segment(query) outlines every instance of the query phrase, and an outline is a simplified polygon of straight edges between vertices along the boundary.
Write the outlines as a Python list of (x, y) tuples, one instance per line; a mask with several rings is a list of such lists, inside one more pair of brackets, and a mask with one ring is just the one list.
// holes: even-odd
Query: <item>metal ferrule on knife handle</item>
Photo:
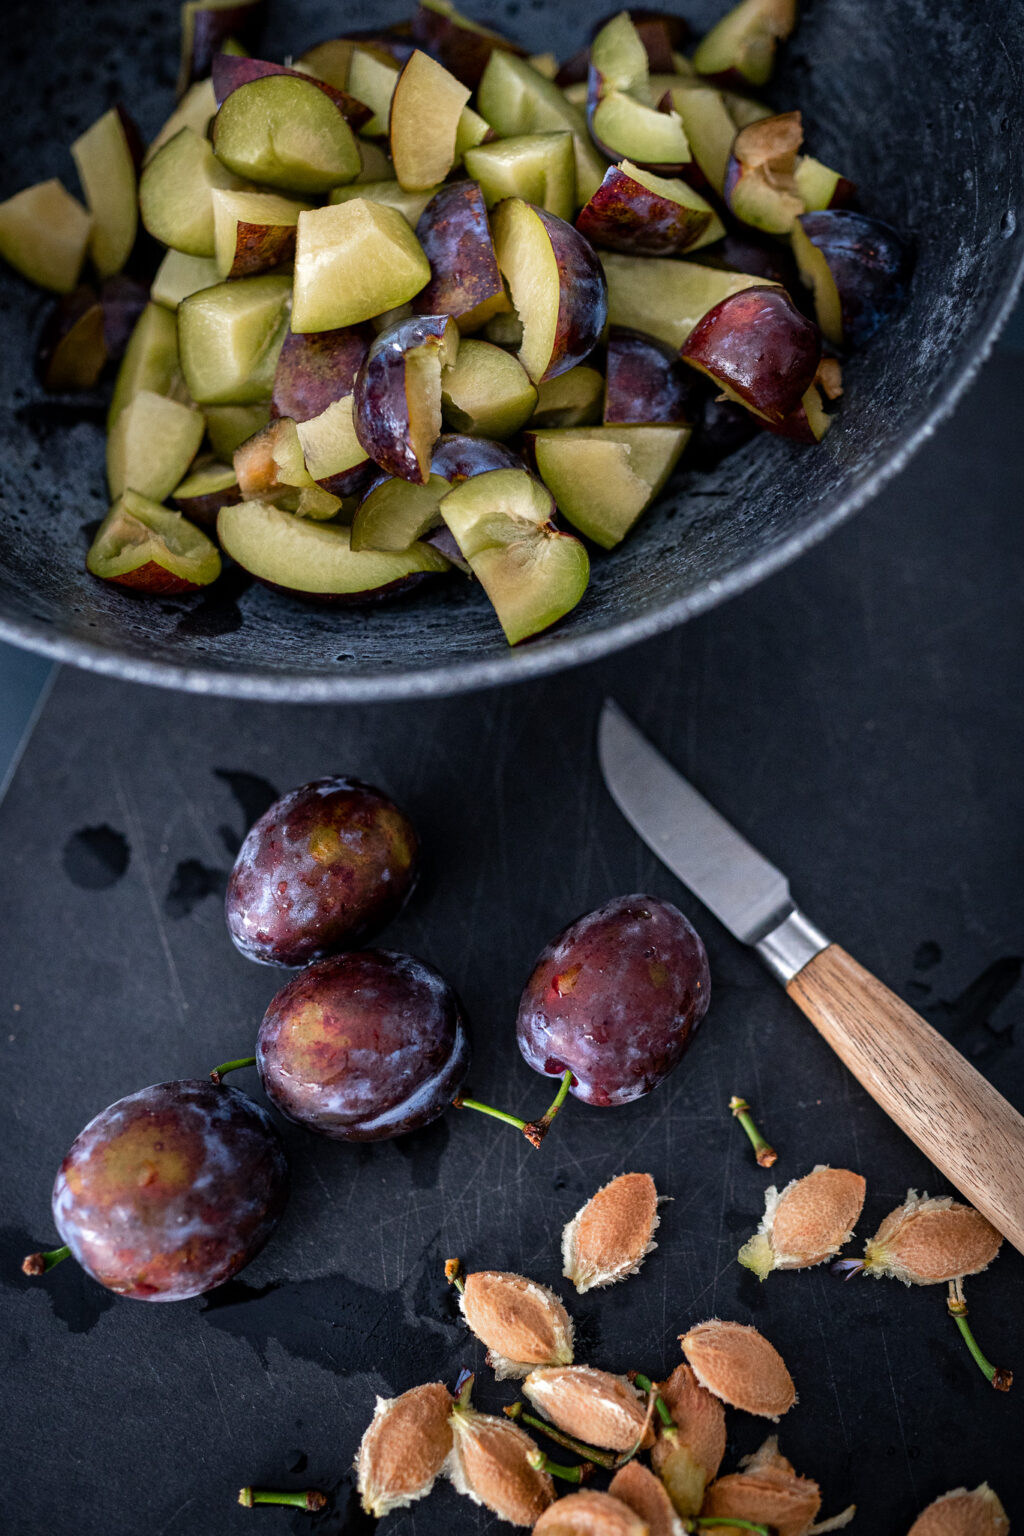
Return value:
[(771, 973), (785, 986), (817, 955), (829, 946), (831, 940), (798, 909), (794, 907), (784, 920), (753, 945), (756, 951)]

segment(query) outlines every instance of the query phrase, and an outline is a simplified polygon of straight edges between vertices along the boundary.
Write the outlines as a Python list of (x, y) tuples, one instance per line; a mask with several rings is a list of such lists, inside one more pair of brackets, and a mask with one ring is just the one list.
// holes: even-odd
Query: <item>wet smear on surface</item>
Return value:
[(973, 1061), (984, 1060), (999, 1051), (1010, 1047), (1013, 1042), (1013, 1021), (994, 1023), (992, 1016), (1019, 984), (1024, 966), (1024, 960), (1017, 956), (1004, 956), (991, 964), (952, 1001), (939, 1000), (926, 1011), (943, 1032)]
[(464, 1332), (426, 1313), (416, 1315), (413, 1298), (423, 1285), (428, 1266), (443, 1274), (442, 1260), (432, 1252), (405, 1286), (385, 1292), (340, 1275), (254, 1287), (232, 1280), (204, 1298), (201, 1308), (202, 1321), (249, 1343), (266, 1368), (268, 1344), (272, 1338), (293, 1358), (305, 1360), (342, 1376), (363, 1373), (379, 1373), (394, 1395), (425, 1380), (442, 1379), (465, 1346)]
[(939, 945), (933, 941), (924, 941), (916, 949), (913, 962), (915, 970), (926, 971), (938, 966), (942, 959), (942, 951)]
[(209, 896), (224, 896), (228, 877), (225, 871), (207, 866), (195, 859), (180, 861), (175, 869), (163, 903), (164, 913), (172, 919), (181, 919), (190, 915), (197, 905)]
[(237, 855), (245, 834), (251, 827), (280, 796), (278, 790), (265, 778), (245, 771), (215, 768), (214, 775), (226, 783), (242, 813), (243, 827), (241, 836), (229, 825), (223, 824), (217, 829), (221, 839), (232, 858)]
[(449, 1130), (445, 1119), (440, 1119), (430, 1126), (396, 1139), (392, 1144), (393, 1150), (408, 1163), (411, 1181), (415, 1188), (427, 1190), (437, 1188), (441, 1163), (449, 1141)]
[(197, 604), (184, 614), (175, 627), (175, 634), (183, 637), (216, 638), (238, 631), (244, 623), (244, 616), (237, 601), (252, 583), (252, 578), (238, 567), (224, 572), (214, 587)]
[(130, 858), (130, 848), (124, 834), (105, 824), (99, 826), (83, 828), (72, 834), (66, 841), (62, 856), (63, 869), (73, 884), (84, 890), (102, 890), (116, 884), (126, 872)]
[[(88, 1333), (100, 1318), (115, 1302), (115, 1296), (88, 1276), (72, 1257), (67, 1259), (44, 1276), (36, 1278), (25, 1276), (20, 1269), (26, 1255), (40, 1250), (40, 1239), (17, 1227), (2, 1227), (0, 1231), (0, 1284), (8, 1289), (20, 1291), (38, 1290), (45, 1294), (55, 1317), (73, 1334)], [(48, 1246), (53, 1246), (58, 1239), (50, 1237)]]

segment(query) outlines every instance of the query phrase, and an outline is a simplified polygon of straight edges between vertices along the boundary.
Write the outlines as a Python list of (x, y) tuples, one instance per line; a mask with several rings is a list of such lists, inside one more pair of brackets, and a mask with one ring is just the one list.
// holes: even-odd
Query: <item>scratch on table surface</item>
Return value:
[(200, 1330), (199, 1337), (203, 1350), (205, 1360), (218, 1406), (229, 1440), (232, 1438), (232, 1427), (225, 1410), (218, 1386), (215, 1372), (209, 1354), (207, 1341), (204, 1332)]
[(115, 759), (111, 756), (109, 760), (111, 776), (115, 792), (127, 825), (130, 827), (132, 846), (138, 850), (139, 864), (160, 942), (182, 1019), (188, 1013), (188, 1004), (161, 916), (160, 908), (146, 851), (144, 833), (134, 807), (128, 797), (118, 771)]
[(885, 1359), (887, 1374), (894, 1405), (896, 1422), (898, 1428), (909, 1480), (914, 1497), (915, 1508), (920, 1502), (914, 1474), (914, 1470), (904, 1430), (902, 1414), (889, 1354), (884, 1324), (877, 1301), (874, 1314), (881, 1323), (879, 1334)]
[(174, 1525), (180, 1516), (196, 1502), (196, 1496), (189, 1496), (175, 1511), (170, 1518), (155, 1534), (155, 1536), (164, 1536)]

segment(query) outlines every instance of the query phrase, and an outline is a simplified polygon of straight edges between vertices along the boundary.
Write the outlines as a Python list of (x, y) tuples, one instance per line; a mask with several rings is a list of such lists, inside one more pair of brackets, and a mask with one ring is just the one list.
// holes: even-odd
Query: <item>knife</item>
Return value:
[(822, 932), (793, 903), (786, 877), (763, 857), (658, 752), (610, 698), (604, 702), (598, 730), (598, 753), (604, 780), (616, 804), (646, 844), (739, 941), (753, 947), (773, 975), (866, 1090), (948, 1179), (1012, 1243), (1024, 1253), (1024, 1118), (943, 1036)]

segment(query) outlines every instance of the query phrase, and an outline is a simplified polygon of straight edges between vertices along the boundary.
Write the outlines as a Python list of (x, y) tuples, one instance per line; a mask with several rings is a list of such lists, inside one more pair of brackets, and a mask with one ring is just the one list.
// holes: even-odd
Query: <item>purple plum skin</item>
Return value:
[(414, 887), (418, 869), (418, 841), (413, 826), (401, 810), (380, 791), (353, 778), (334, 777), (317, 780), (293, 790), (269, 808), (247, 834), (231, 874), (225, 900), (226, 921), (233, 941), (243, 955), (261, 963), (298, 967), (371, 938), (397, 915)]
[(468, 1033), (459, 1000), (444, 978), (430, 966), (411, 956), (380, 950), (362, 950), (319, 961), (292, 979), (273, 999), (261, 1025), (257, 1045), (257, 1062), (264, 1088), (273, 1105), (286, 1117), (332, 1140), (367, 1142), (391, 1138), (425, 1126), (446, 1112), (466, 1077), (470, 1056)]
[(483, 194), (475, 181), (461, 181), (443, 187), (427, 206), (416, 225), (416, 235), (431, 266), (432, 279), (413, 299), (414, 312), (423, 315), (448, 315), (460, 322), (460, 328), (474, 329), (485, 321), (497, 305), (506, 303), (504, 284), (497, 264)]
[(559, 310), (551, 360), (542, 379), (548, 380), (561, 375), (585, 360), (599, 342), (607, 321), (608, 303), (607, 286), (602, 267), (591, 245), (572, 225), (538, 206), (534, 210), (548, 233), (560, 278)]
[(681, 348), (682, 357), (716, 382), (734, 391), (744, 404), (769, 421), (780, 422), (795, 410), (815, 377), (821, 354), (821, 336), (816, 325), (800, 312), (785, 293), (778, 288), (752, 287), (728, 296), (702, 317)]
[(201, 80), (210, 75), (215, 59), (220, 55), (225, 44), (232, 39), (250, 49), (254, 46), (264, 19), (266, 7), (262, 2), (258, 4), (241, 4), (214, 9), (199, 10), (195, 12), (191, 51), (184, 77), (179, 83), (179, 95), (192, 81)]
[(376, 337), (357, 375), (354, 388), (354, 423), (357, 439), (374, 463), (389, 473), (416, 483), (425, 484), (429, 478), (429, 470), (422, 474), (410, 434), (410, 420), (406, 386), (406, 354), (432, 343), (440, 346), (446, 327), (454, 323), (448, 315), (417, 316), (399, 322)]
[(432, 474), (439, 475), (455, 484), (479, 474), (498, 469), (523, 467), (521, 458), (506, 445), (482, 438), (476, 438), (453, 433), (440, 436), (434, 451), (431, 467)]
[(672, 256), (683, 253), (689, 249), (709, 225), (713, 213), (690, 208), (654, 193), (616, 166), (610, 166), (601, 184), (577, 217), (576, 227), (593, 245), (632, 255)]
[(219, 52), (212, 62), (212, 76), (215, 98), (219, 107), (230, 93), (242, 86), (271, 75), (286, 75), (304, 80), (314, 85), (332, 100), (354, 132), (366, 124), (373, 115), (372, 110), (347, 93), (309, 74), (273, 62)]
[(621, 897), (578, 919), (543, 949), (518, 1005), (517, 1037), (521, 1054), (534, 1071), (553, 1078), (572, 1071), (571, 1094), (589, 1104), (604, 1107), (626, 1104), (649, 1093), (677, 1067), (709, 1003), (710, 979), (706, 953), (700, 937), (680, 911), (661, 899), (641, 894)]
[(851, 210), (836, 208), (802, 215), (798, 220), (809, 240), (823, 254), (839, 295), (844, 343), (852, 349), (863, 345), (904, 301), (913, 265), (911, 249), (902, 236), (887, 223)]
[(273, 417), (290, 417), (297, 422), (303, 422), (321, 414), (334, 402), (352, 393), (356, 376), (376, 336), (369, 323), (320, 332), (298, 334), (288, 331), (279, 355), (274, 381), (271, 413)]
[(478, 86), (492, 52), (496, 49), (525, 58), (525, 49), (505, 38), (498, 40), (465, 27), (458, 19), (420, 5), (412, 17), (411, 32), (417, 45), (440, 63), (463, 84), (473, 89)]
[(278, 1222), (287, 1200), (288, 1169), (280, 1138), (267, 1113), (239, 1090), (202, 1079), (160, 1083), (116, 1102), (93, 1119), (77, 1137), (63, 1161), (54, 1186), (52, 1205), (57, 1230), (79, 1264), (98, 1282), (119, 1295), (146, 1301), (177, 1301), (203, 1294), (237, 1274), (262, 1248)]
[(604, 422), (610, 424), (690, 423), (697, 409), (700, 387), (694, 371), (686, 367), (672, 348), (658, 339), (624, 327), (612, 326), (609, 331), (607, 346)]

